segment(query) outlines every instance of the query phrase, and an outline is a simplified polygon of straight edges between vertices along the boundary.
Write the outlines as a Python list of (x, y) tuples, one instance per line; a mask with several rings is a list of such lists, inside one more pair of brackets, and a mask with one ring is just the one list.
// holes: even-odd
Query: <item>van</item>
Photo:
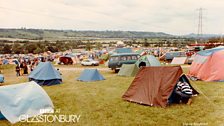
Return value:
[(135, 53), (122, 53), (118, 54), (113, 54), (111, 55), (108, 63), (108, 67), (115, 71), (117, 73), (122, 65), (123, 64), (135, 64), (138, 59), (140, 56), (139, 54)]

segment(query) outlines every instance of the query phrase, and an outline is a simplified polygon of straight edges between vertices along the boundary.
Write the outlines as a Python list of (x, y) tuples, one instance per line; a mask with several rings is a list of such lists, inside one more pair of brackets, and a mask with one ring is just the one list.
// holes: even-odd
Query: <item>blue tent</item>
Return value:
[(186, 57), (186, 53), (182, 51), (177, 51), (179, 52), (169, 52), (165, 53), (162, 57), (166, 58), (164, 59), (167, 60), (173, 60), (174, 57)]
[(1, 73), (0, 75), (0, 83), (3, 83), (4, 81), (4, 77)]
[(13, 62), (17, 65), (19, 65), (20, 64), (18, 60), (17, 59), (13, 59)]
[(201, 55), (202, 56), (209, 56), (218, 51), (223, 50), (224, 50), (224, 46), (220, 46), (218, 47), (217, 47), (210, 49), (205, 50), (197, 52), (197, 54)]
[(1, 120), (5, 119), (4, 115), (0, 112), (0, 120)]
[(28, 77), (29, 77), (29, 80), (32, 80), (36, 82), (40, 85), (53, 85), (62, 83), (62, 79), (60, 75), (60, 72), (54, 68), (50, 62), (40, 62), (36, 68), (32, 71)]
[(3, 59), (3, 64), (6, 65), (4, 64), (9, 64), (9, 61), (7, 59)]
[(117, 49), (113, 52), (118, 53), (133, 53), (132, 49), (130, 48), (115, 48)]
[(105, 80), (105, 78), (99, 73), (97, 69), (85, 69), (81, 74), (79, 78), (76, 80), (83, 81), (94, 81)]

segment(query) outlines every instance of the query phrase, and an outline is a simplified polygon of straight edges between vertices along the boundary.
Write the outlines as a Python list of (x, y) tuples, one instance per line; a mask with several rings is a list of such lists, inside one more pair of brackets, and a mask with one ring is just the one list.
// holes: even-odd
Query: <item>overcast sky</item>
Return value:
[(66, 29), (75, 30), (116, 30), (141, 31), (164, 32), (177, 35), (192, 33), (197, 33), (198, 17), (198, 13), (197, 9), (201, 7), (204, 8), (203, 13), (203, 33), (211, 33), (222, 34), (224, 31), (224, 0), (0, 0), (0, 28), (19, 28), (23, 27), (30, 28), (51, 29), (68, 30)]

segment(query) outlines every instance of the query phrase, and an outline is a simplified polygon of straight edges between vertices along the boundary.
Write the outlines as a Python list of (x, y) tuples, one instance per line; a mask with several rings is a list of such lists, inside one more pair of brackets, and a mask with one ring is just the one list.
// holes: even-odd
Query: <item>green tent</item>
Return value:
[(120, 69), (119, 73), (117, 74), (120, 76), (129, 76), (134, 77), (137, 73), (139, 69), (138, 68), (136, 65), (137, 64), (123, 64), (121, 68)]
[(106, 61), (109, 59), (109, 54), (102, 54), (100, 58), (99, 59)]
[(152, 55), (146, 55), (141, 57), (140, 57), (136, 63), (134, 63), (138, 66), (136, 67), (145, 66), (161, 66), (161, 65), (157, 58)]

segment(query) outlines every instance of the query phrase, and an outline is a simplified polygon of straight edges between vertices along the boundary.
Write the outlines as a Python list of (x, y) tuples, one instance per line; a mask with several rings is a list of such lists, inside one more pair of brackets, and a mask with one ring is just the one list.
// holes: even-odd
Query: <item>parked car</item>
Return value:
[(117, 73), (122, 65), (123, 64), (135, 64), (138, 59), (140, 56), (138, 53), (122, 53), (118, 54), (115, 54), (111, 55), (111, 56), (108, 63), (108, 67), (115, 71)]
[(98, 66), (99, 65), (99, 61), (97, 61), (90, 59), (84, 59), (83, 61), (82, 59), (81, 65), (86, 66)]

